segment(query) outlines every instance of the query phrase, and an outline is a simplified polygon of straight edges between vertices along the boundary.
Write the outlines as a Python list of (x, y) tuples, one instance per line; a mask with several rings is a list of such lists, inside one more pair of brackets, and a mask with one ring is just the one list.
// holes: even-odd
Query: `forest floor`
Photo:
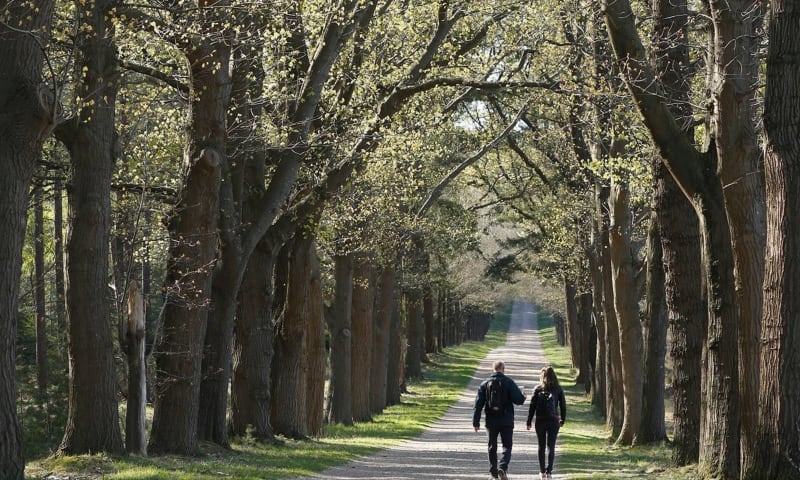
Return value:
[[(335, 480), (366, 479), (414, 480), (421, 479), (452, 479), (465, 480), (490, 478), (485, 427), (476, 433), (472, 427), (472, 414), (475, 395), (480, 382), (491, 374), (492, 362), (502, 359), (506, 364), (506, 374), (517, 382), (527, 396), (526, 403), (515, 408), (515, 435), (508, 475), (511, 480), (531, 480), (539, 477), (535, 432), (525, 430), (529, 398), (539, 378), (538, 372), (547, 362), (538, 334), (536, 306), (528, 302), (516, 301), (513, 306), (506, 344), (492, 351), (482, 360), (469, 385), (458, 400), (441, 419), (434, 423), (419, 437), (379, 452), (324, 471), (308, 478)], [(553, 479), (558, 477), (558, 457), (555, 463)]]

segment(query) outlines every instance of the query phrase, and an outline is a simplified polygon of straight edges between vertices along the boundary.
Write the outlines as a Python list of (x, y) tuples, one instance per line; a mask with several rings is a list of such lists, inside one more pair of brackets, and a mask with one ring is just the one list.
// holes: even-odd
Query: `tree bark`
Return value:
[(249, 429), (252, 436), (259, 440), (270, 441), (275, 437), (270, 421), (271, 385), (271, 365), (274, 354), (273, 345), (273, 312), (272, 308), (273, 286), (272, 277), (274, 268), (275, 256), (260, 246), (250, 256), (239, 292), (233, 351), (233, 367), (231, 393), (231, 435), (242, 436), (247, 434)]
[(580, 333), (578, 346), (580, 362), (578, 374), (577, 378), (581, 380), (575, 382), (579, 384), (583, 382), (585, 393), (590, 393), (591, 389), (591, 377), (590, 354), (591, 348), (590, 343), (591, 337), (592, 295), (590, 292), (585, 292), (578, 295), (577, 300), (578, 310), (578, 320), (577, 325)]
[(327, 405), (328, 411), (327, 419), (328, 423), (342, 423), (346, 425), (352, 425), (353, 421), (352, 408), (351, 358), (352, 354), (351, 333), (351, 319), (353, 280), (353, 272), (352, 255), (338, 255), (334, 257), (335, 269), (335, 294), (331, 321), (328, 326), (331, 340), (330, 358), (331, 376)]
[(390, 312), (391, 320), (389, 326), (389, 356), (387, 372), (387, 406), (400, 404), (402, 390), (404, 383), (405, 345), (399, 301), (399, 295), (397, 295), (392, 303)]
[(324, 422), (324, 407), (326, 364), (324, 307), (320, 268), (316, 246), (313, 242), (309, 254), (309, 260), (311, 264), (309, 282), (309, 293), (307, 301), (307, 347), (308, 365), (306, 403), (307, 408), (308, 434), (315, 437), (321, 436)]
[(72, 167), (72, 186), (68, 192), (70, 219), (66, 253), (67, 275), (66, 288), (70, 375), (69, 409), (66, 429), (59, 450), (67, 454), (124, 451), (120, 433), (110, 304), (112, 300), (108, 288), (111, 218), (110, 190), (118, 146), (115, 128), (115, 109), (119, 78), (118, 65), (111, 11), (118, 3), (113, 0), (77, 5), (77, 15), (80, 27), (77, 42), (79, 50), (77, 69), (83, 73), (76, 94), (82, 100), (78, 116), (59, 127), (57, 135), (69, 150)]
[(300, 233), (285, 248), (289, 249), (286, 283), (286, 297), (283, 310), (275, 327), (275, 355), (272, 368), (272, 393), (271, 422), (275, 433), (281, 434), (289, 438), (304, 438), (308, 436), (307, 400), (308, 380), (308, 301), (315, 251), (313, 247), (313, 239)]
[(419, 288), (411, 287), (405, 294), (406, 316), (407, 347), (405, 361), (405, 379), (422, 378), (422, 357), (424, 349), (424, 328), (422, 316), (421, 293)]
[[(659, 158), (653, 165), (657, 222), (660, 233), (663, 261), (665, 294), (670, 342), (669, 352), (673, 365), (672, 387), (673, 407), (673, 462), (679, 466), (697, 462), (699, 457), (700, 416), (702, 412), (700, 378), (695, 372), (702, 371), (702, 348), (705, 338), (706, 318), (701, 267), (700, 241), (697, 219), (692, 207), (668, 171), (664, 161)], [(694, 136), (694, 128), (691, 123), (690, 82), (685, 66), (690, 63), (688, 39), (688, 9), (686, 3), (666, 0), (657, 0), (653, 2), (654, 28), (652, 35), (652, 56), (655, 67), (662, 79), (669, 111), (677, 118), (683, 119), (679, 127), (690, 141)]]
[(377, 308), (373, 333), (373, 349), (370, 376), (370, 408), (372, 413), (376, 414), (382, 412), (387, 405), (387, 376), (390, 360), (389, 352), (390, 328), (393, 307), (395, 300), (395, 268), (391, 265), (384, 265), (381, 270), (379, 279)]
[(352, 363), (351, 367), (353, 400), (352, 407), (354, 421), (371, 421), (370, 402), (370, 369), (372, 362), (374, 283), (371, 259), (363, 255), (356, 255), (354, 263), (352, 305)]
[(42, 82), (43, 48), (48, 42), (54, 1), (46, 0), (37, 3), (15, 2), (5, 7), (0, 25), (0, 63), (4, 66), (0, 71), (0, 105), (4, 106), (0, 115), (0, 159), (6, 170), (0, 178), (0, 224), (3, 240), (0, 244), (0, 346), (0, 431), (4, 437), (0, 444), (0, 471), (9, 480), (23, 479), (25, 466), (20, 426), (17, 416), (16, 397), (16, 350), (18, 303), (23, 247), (31, 182), (44, 141), (54, 126), (56, 113), (52, 95)]
[(800, 322), (800, 271), (797, 267), (800, 256), (800, 157), (797, 143), (800, 133), (796, 119), (800, 110), (800, 61), (800, 41), (797, 35), (800, 24), (800, 10), (794, 1), (776, 0), (770, 3), (769, 44), (764, 112), (764, 125), (766, 136), (765, 164), (767, 209), (767, 250), (764, 290), (764, 304), (761, 343), (758, 430), (754, 455), (748, 469), (743, 471), (743, 478), (800, 479), (800, 434), (797, 427), (800, 422), (800, 411), (797, 400), (800, 396), (800, 380), (797, 373), (800, 362)]
[[(646, 250), (646, 266), (647, 270), (646, 291), (646, 309), (643, 328), (644, 333), (642, 419), (635, 443), (640, 444), (661, 442), (667, 439), (665, 421), (665, 369), (667, 322), (667, 316), (664, 286), (665, 282), (663, 256), (657, 208), (664, 201), (657, 198), (658, 194), (663, 194), (663, 190), (654, 185), (654, 193), (652, 198)], [(653, 161), (655, 184), (663, 180), (664, 175), (668, 175), (659, 157)]]
[(188, 172), (180, 198), (169, 222), (170, 247), (166, 278), (167, 304), (164, 312), (163, 335), (155, 358), (159, 374), (149, 452), (190, 455), (196, 452), (198, 439), (199, 395), (201, 380), (202, 353), (208, 320), (208, 302), (211, 297), (212, 272), (216, 257), (221, 172), (225, 157), (225, 88), (228, 84), (227, 61), (227, 47), (206, 45), (193, 51), (190, 58), (192, 86), (190, 143), (185, 160)]
[(37, 394), (39, 401), (47, 401), (47, 389), (49, 381), (47, 324), (45, 270), (44, 233), (43, 204), (44, 198), (42, 184), (34, 186), (34, 276), (33, 287), (36, 318), (36, 356), (37, 378)]
[[(580, 338), (580, 332), (578, 328), (578, 309), (576, 297), (577, 297), (577, 289), (572, 279), (564, 278), (564, 293), (566, 317), (567, 335), (569, 349), (572, 367), (578, 369), (581, 363), (579, 346)], [(584, 379), (577, 378), (575, 382), (582, 383)]]
[(594, 326), (596, 330), (596, 354), (593, 367), (593, 377), (592, 404), (596, 406), (605, 419), (607, 413), (606, 390), (606, 379), (607, 347), (605, 342), (606, 328), (605, 309), (603, 303), (604, 281), (601, 263), (602, 253), (600, 249), (600, 235), (598, 218), (594, 217), (592, 221), (592, 238), (589, 256), (590, 275), (592, 287), (593, 310), (595, 322)]
[(637, 292), (630, 241), (631, 231), (630, 214), (627, 185), (616, 183), (612, 185), (609, 201), (610, 216), (609, 241), (611, 264), (613, 275), (614, 306), (619, 327), (619, 343), (624, 402), (624, 420), (617, 440), (619, 444), (630, 445), (634, 442), (641, 423), (643, 383), (642, 374), (643, 346), (642, 333), (639, 315)]
[(136, 280), (130, 282), (127, 292), (127, 326), (124, 344), (128, 361), (128, 391), (126, 415), (126, 451), (133, 454), (147, 456), (146, 417), (147, 391), (145, 353), (145, 307), (144, 298)]
[(439, 352), (437, 333), (437, 320), (434, 313), (434, 309), (433, 290), (429, 282), (426, 281), (423, 287), (422, 306), (423, 319), (425, 327), (425, 354), (431, 354)]

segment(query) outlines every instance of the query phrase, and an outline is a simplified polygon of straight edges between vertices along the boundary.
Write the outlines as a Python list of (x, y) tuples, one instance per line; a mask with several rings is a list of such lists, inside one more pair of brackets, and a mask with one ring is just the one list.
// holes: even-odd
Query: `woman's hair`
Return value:
[(558, 379), (554, 370), (551, 366), (547, 366), (542, 368), (541, 372), (541, 376), (540, 385), (546, 390), (550, 390), (556, 388), (560, 386)]

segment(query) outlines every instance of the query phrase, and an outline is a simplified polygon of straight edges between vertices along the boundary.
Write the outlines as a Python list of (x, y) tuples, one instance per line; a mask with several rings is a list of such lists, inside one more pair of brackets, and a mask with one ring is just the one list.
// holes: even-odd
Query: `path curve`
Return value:
[[(400, 480), (439, 479), (475, 480), (489, 478), (485, 428), (475, 433), (470, 422), (475, 393), (481, 381), (490, 374), (492, 362), (499, 359), (506, 363), (506, 373), (522, 387), (528, 398), (523, 406), (515, 406), (515, 429), (514, 442), (508, 474), (511, 480), (528, 480), (539, 479), (535, 432), (525, 430), (529, 397), (539, 378), (538, 371), (547, 363), (539, 339), (535, 305), (525, 301), (514, 301), (506, 344), (493, 350), (481, 361), (468, 386), (457, 401), (443, 416), (418, 437), (381, 451), (326, 470), (309, 478), (333, 480), (381, 479)], [(557, 458), (555, 468), (559, 469)]]

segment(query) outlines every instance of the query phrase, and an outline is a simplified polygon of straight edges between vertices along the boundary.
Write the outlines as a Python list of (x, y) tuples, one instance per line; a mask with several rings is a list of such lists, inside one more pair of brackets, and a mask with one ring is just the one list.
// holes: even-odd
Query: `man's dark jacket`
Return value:
[(513, 404), (521, 405), (525, 402), (525, 397), (513, 380), (502, 373), (495, 373), (482, 382), (478, 390), (474, 404), (473, 419), (473, 427), (480, 427), (480, 419), (486, 403), (487, 385), (492, 378), (500, 378), (503, 383), (503, 389), (506, 395), (505, 410), (503, 416), (486, 415), (485, 424), (486, 428), (495, 427), (514, 426), (514, 411)]

